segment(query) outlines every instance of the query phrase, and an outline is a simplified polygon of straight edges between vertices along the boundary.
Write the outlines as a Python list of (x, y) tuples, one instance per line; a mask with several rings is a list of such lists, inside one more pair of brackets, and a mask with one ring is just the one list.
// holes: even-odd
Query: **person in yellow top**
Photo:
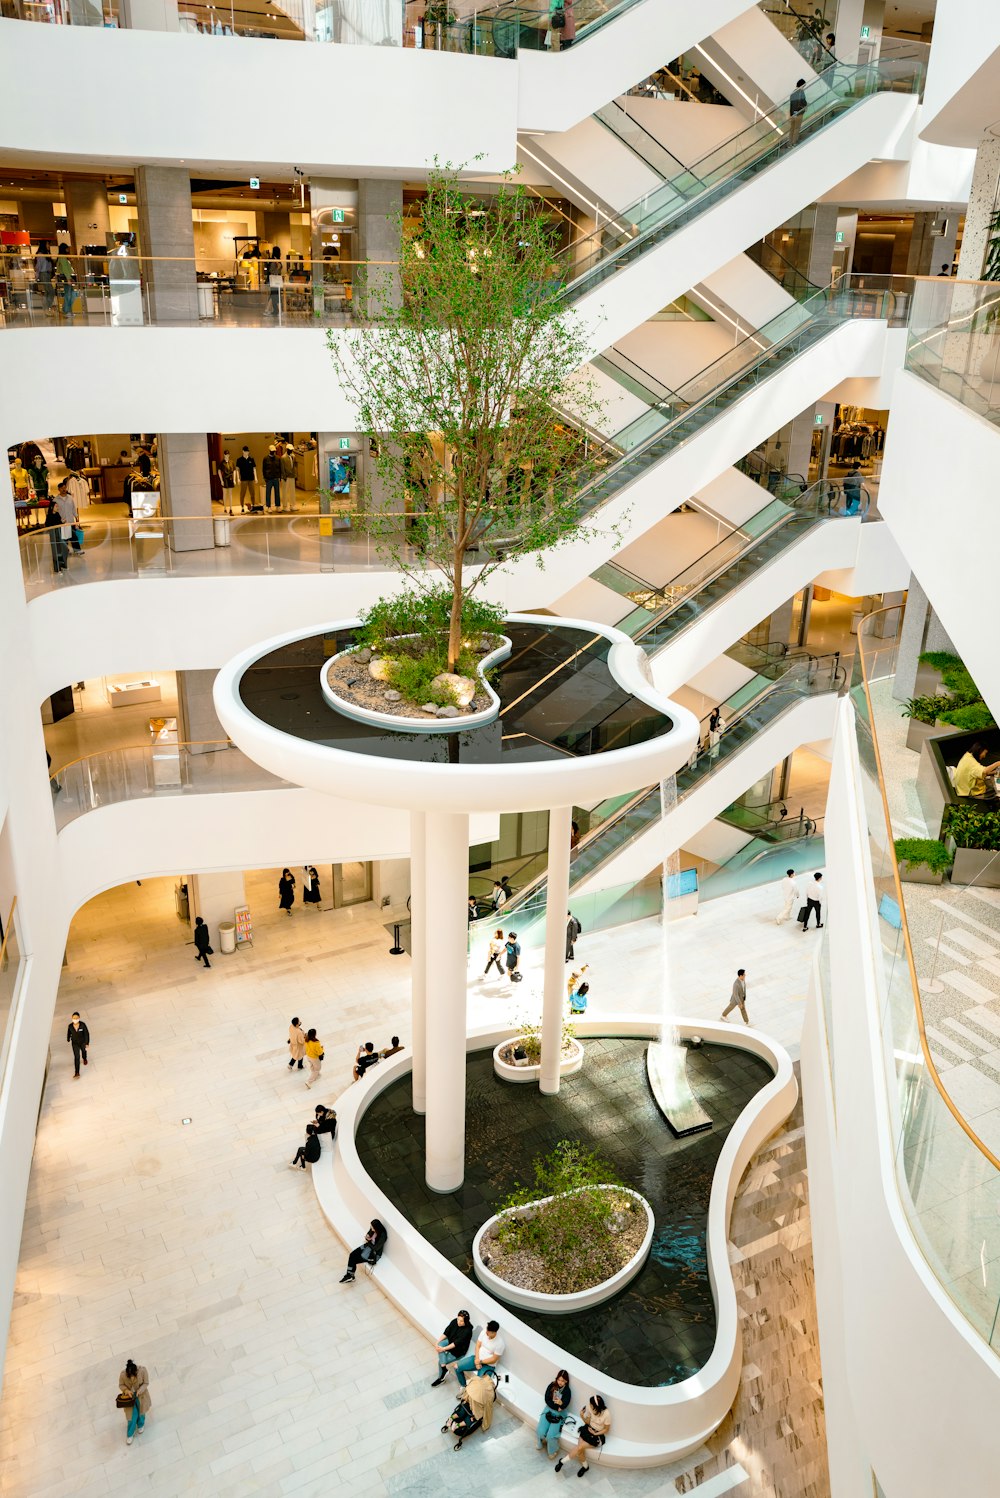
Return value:
[(315, 1027), (308, 1030), (305, 1046), (305, 1055), (309, 1070), (309, 1078), (306, 1083), (306, 1088), (310, 1089), (315, 1081), (319, 1079), (324, 1053), (323, 1044), (318, 1040)]
[(1000, 769), (1000, 760), (990, 763), (987, 749), (977, 742), (961, 758), (955, 772), (954, 788), (957, 795), (965, 797), (982, 797), (986, 795), (986, 776), (994, 774)]
[(14, 460), (10, 470), (11, 481), (16, 500), (26, 501), (29, 496), (30, 478), (19, 457)]

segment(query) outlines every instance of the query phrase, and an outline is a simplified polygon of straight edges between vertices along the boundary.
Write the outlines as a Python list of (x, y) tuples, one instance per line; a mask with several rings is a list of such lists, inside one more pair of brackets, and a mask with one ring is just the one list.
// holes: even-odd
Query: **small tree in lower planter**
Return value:
[(464, 603), (508, 557), (541, 553), (568, 539), (579, 526), (578, 490), (595, 469), (593, 454), (605, 447), (586, 432), (599, 419), (601, 407), (579, 372), (591, 354), (585, 324), (563, 304), (554, 265), (557, 244), (550, 220), (525, 190), (505, 180), (498, 190), (474, 198), (461, 186), (455, 169), (436, 166), (429, 175), (416, 235), (409, 220), (400, 219), (402, 302), (388, 281), (375, 283), (367, 299), (370, 322), (356, 331), (349, 345), (332, 333), (327, 339), (341, 381), (354, 399), (360, 429), (374, 440), (384, 502), (359, 518), (386, 556), (422, 590), (427, 586), (427, 566), (442, 573), (451, 598), (447, 644), (447, 668), (454, 671), (462, 648)]

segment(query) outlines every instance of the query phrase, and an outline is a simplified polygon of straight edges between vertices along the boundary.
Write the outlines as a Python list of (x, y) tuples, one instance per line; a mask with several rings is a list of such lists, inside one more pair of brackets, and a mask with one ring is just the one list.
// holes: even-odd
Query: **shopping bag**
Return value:
[(75, 525), (72, 527), (73, 535), (73, 539), (78, 547), (82, 548), (84, 544), (84, 531), (81, 526)]
[(808, 905), (803, 905), (800, 909), (796, 918), (798, 922), (804, 925), (808, 917)]

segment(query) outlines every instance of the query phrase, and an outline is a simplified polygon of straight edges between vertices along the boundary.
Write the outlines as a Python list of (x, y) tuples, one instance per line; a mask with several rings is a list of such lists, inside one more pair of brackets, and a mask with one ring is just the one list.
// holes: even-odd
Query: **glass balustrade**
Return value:
[(295, 787), (262, 769), (227, 740), (194, 743), (130, 746), (94, 753), (60, 768), (49, 777), (57, 831), (86, 813), (118, 803), (152, 797), (218, 793)]
[(994, 424), (1000, 425), (1000, 283), (956, 281), (946, 277), (918, 278), (914, 284), (909, 320), (905, 368)]
[(919, 869), (901, 876), (894, 845), (896, 837), (912, 838), (921, 825), (932, 840), (938, 832), (917, 789), (921, 754), (906, 747), (906, 724), (893, 691), (902, 609), (882, 609), (862, 620), (851, 688), (865, 827), (872, 866), (874, 902), (871, 920), (884, 980), (879, 1017), (897, 1186), (914, 1238), (935, 1275), (973, 1327), (996, 1350), (1000, 1349), (1000, 1220), (995, 1209), (1000, 1183), (1000, 1138), (994, 1125), (1000, 1089), (994, 1058), (998, 1024), (989, 994), (1000, 994), (992, 936), (1000, 941), (1000, 924), (994, 918), (1000, 853), (986, 858), (972, 885), (961, 885), (946, 877), (942, 884), (917, 882)]
[(806, 85), (806, 113), (795, 120), (786, 100), (727, 141), (626, 208), (565, 252), (563, 276), (572, 299), (590, 292), (638, 254), (659, 243), (779, 160), (783, 153), (820, 132), (865, 99), (881, 91), (918, 92), (924, 65), (918, 56), (909, 61), (900, 56), (883, 67), (877, 62), (854, 66), (839, 64)]
[(23, 958), (17, 925), (16, 898), (4, 915), (2, 930), (0, 934), (0, 1079), (4, 1074), (6, 1060), (17, 1004), (19, 987), (23, 973)]
[(809, 7), (804, 4), (796, 9), (786, 0), (759, 0), (758, 7), (768, 19), (795, 48), (808, 66), (820, 73), (838, 61), (826, 45), (825, 37), (835, 29), (836, 3), (831, 3), (831, 17), (826, 17), (826, 5)]

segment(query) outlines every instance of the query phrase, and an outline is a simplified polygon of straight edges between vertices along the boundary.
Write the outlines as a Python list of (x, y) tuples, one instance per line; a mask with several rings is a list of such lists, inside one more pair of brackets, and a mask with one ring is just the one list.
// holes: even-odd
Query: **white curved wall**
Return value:
[(825, 830), (830, 889), (830, 946), (832, 1051), (837, 1090), (832, 1096), (824, 1019), (814, 992), (801, 1054), (821, 1351), (831, 1462), (838, 1498), (870, 1498), (872, 1468), (889, 1498), (938, 1498), (943, 1489), (975, 1498), (993, 1498), (1000, 1455), (1000, 1432), (995, 1413), (1000, 1387), (1000, 1362), (945, 1295), (920, 1253), (903, 1213), (893, 1174), (893, 1149), (878, 1016), (884, 1004), (882, 961), (875, 926), (875, 903), (850, 702), (841, 703)]
[[(435, 157), (460, 165), (484, 154), (476, 169), (497, 172), (515, 164), (518, 66), (504, 60), (433, 51), (213, 37), (174, 33), (42, 25), (3, 20), (0, 50), (0, 92), (5, 101), (0, 143), (5, 156), (24, 161), (178, 165), (243, 174), (236, 165), (245, 162), (248, 175), (266, 176), (267, 168), (297, 166), (309, 175), (390, 176), (422, 175)], [(38, 80), (43, 78), (47, 97), (63, 103), (53, 108), (38, 108)]]

